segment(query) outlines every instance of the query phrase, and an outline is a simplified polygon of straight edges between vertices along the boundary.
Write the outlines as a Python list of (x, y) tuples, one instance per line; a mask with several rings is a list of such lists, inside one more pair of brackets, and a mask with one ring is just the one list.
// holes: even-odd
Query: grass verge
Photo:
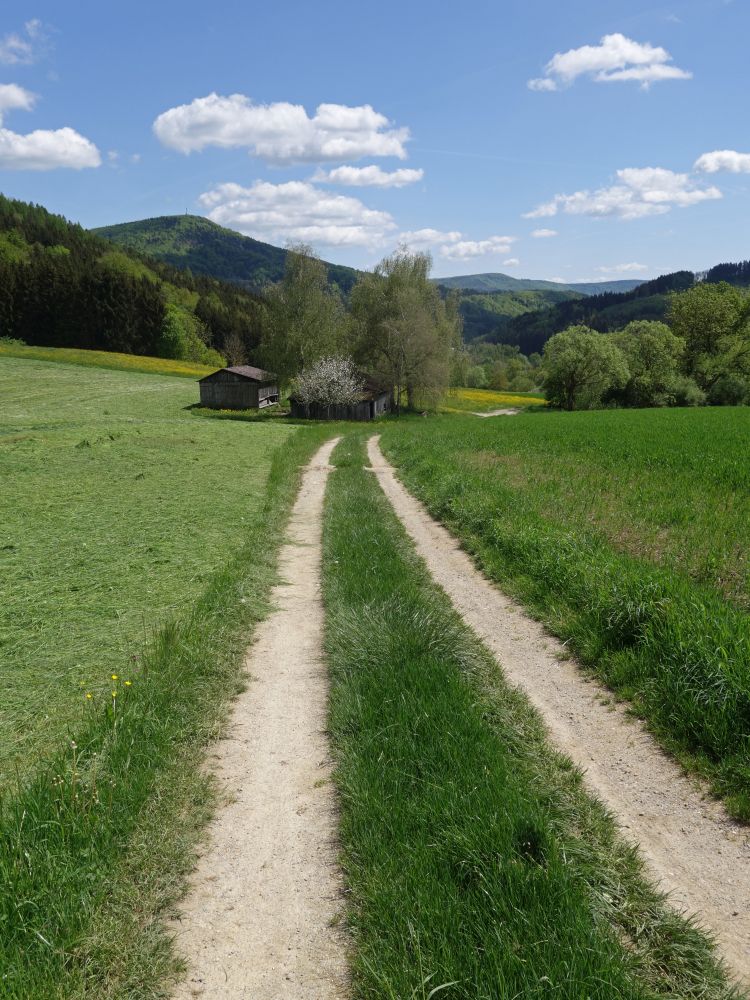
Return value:
[[(459, 537), (486, 574), (533, 611), (645, 719), (663, 744), (689, 768), (704, 774), (735, 816), (750, 821), (750, 617), (721, 591), (731, 562), (742, 569), (747, 556), (747, 464), (743, 459), (750, 412), (718, 408), (710, 412), (658, 411), (598, 414), (539, 414), (489, 428), (462, 418), (442, 418), (430, 427), (389, 425), (383, 430), (382, 446), (409, 488)], [(732, 553), (692, 580), (685, 568), (708, 558), (706, 534), (720, 531)], [(735, 600), (744, 600), (747, 585), (740, 579)], [(714, 528), (699, 528), (709, 514)]]
[(199, 769), (205, 747), (220, 731), (231, 700), (241, 687), (243, 653), (254, 624), (266, 614), (268, 590), (274, 578), (276, 555), (300, 476), (300, 467), (335, 428), (331, 425), (294, 434), (274, 456), (262, 505), (243, 528), (242, 543), (231, 560), (214, 573), (192, 607), (159, 632), (142, 657), (140, 669), (127, 689), (119, 679), (104, 710), (94, 711), (87, 725), (18, 792), (0, 800), (0, 995), (6, 1000), (84, 1000), (107, 998), (148, 1000), (168, 995), (169, 980), (179, 969), (162, 924), (167, 907), (179, 896), (193, 862), (202, 824), (213, 806), (213, 784)]
[(173, 376), (194, 379), (198, 379), (217, 370), (216, 367), (197, 364), (192, 362), (111, 352), (70, 348), (60, 348), (29, 346), (24, 344), (4, 342), (0, 338), (0, 357), (63, 363), (114, 370)]
[(341, 806), (342, 859), (350, 893), (350, 920), (354, 936), (354, 998), (506, 998), (716, 998), (733, 996), (704, 936), (669, 909), (643, 878), (637, 853), (621, 841), (604, 809), (583, 791), (580, 773), (547, 745), (539, 719), (521, 695), (505, 686), (497, 667), (428, 576), (364, 462), (363, 436), (351, 434), (333, 454), (338, 468), (329, 481), (324, 530), (324, 594), (327, 614), (326, 637), (332, 680), (330, 721)]

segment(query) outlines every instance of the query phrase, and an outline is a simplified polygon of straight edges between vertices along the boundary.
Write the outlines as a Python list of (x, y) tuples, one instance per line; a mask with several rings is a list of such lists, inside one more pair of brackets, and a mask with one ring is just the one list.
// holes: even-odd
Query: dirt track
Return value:
[(474, 415), (483, 418), (487, 418), (497, 416), (513, 416), (518, 414), (518, 409), (506, 408), (501, 408), (483, 412), (474, 412)]
[(321, 518), (329, 459), (336, 440), (320, 449), (306, 470), (280, 557), (281, 583), (273, 589), (274, 611), (261, 626), (245, 661), (250, 685), (235, 703), (227, 738), (218, 743), (212, 764), (229, 802), (210, 826), (210, 841), (194, 875), (193, 887), (174, 926), (177, 946), (188, 962), (188, 976), (174, 993), (175, 1000), (200, 997), (212, 1000), (336, 1000), (347, 995), (346, 941), (335, 925), (342, 908), (341, 887), (336, 862), (334, 796), (330, 781), (326, 734), (327, 680), (322, 647), (323, 610), (320, 596)]
[(573, 662), (561, 659), (562, 646), (482, 576), (448, 531), (430, 517), (420, 503), (403, 488), (380, 451), (377, 436), (368, 443), (370, 463), (384, 491), (436, 581), (445, 590), (459, 612), (497, 658), (509, 680), (523, 689), (542, 715), (556, 744), (586, 772), (587, 785), (612, 811), (630, 839), (637, 842), (655, 877), (677, 906), (694, 914), (713, 932), (727, 964), (745, 984), (750, 984), (750, 830), (730, 820), (721, 805), (701, 794), (676, 763), (661, 751), (642, 725), (620, 710), (601, 704), (607, 691), (584, 677)]

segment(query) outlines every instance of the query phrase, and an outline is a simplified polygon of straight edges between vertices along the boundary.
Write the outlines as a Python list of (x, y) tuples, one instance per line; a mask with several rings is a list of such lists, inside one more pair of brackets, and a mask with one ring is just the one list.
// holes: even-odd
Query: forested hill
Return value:
[(234, 360), (252, 354), (259, 334), (260, 298), (234, 285), (180, 270), (126, 248), (119, 247), (40, 207), (0, 196), (0, 336), (13, 337), (33, 345), (72, 347), (177, 358), (210, 364), (223, 363), (223, 358)]
[(531, 292), (538, 291), (565, 292), (574, 292), (586, 295), (593, 295), (612, 292), (618, 293), (630, 291), (640, 285), (642, 281), (630, 279), (596, 282), (563, 283), (539, 279), (520, 279), (501, 273), (483, 273), (479, 274), (432, 279), (438, 284), (446, 289), (485, 293), (506, 292)]
[(715, 282), (724, 281), (741, 286), (750, 285), (750, 261), (731, 264), (721, 264), (699, 275), (689, 271), (678, 271), (641, 284), (631, 291), (620, 294), (610, 293), (560, 302), (551, 307), (513, 317), (488, 338), (496, 342), (517, 345), (523, 354), (541, 352), (547, 340), (554, 334), (571, 325), (581, 324), (602, 332), (620, 329), (633, 320), (662, 320), (666, 317), (671, 292), (687, 290), (697, 281)]
[[(179, 216), (167, 216), (99, 228), (92, 232), (121, 246), (143, 253), (181, 269), (189, 269), (194, 274), (207, 275), (237, 284), (250, 290), (261, 291), (267, 284), (277, 282), (282, 279), (287, 254), (286, 250), (254, 239), (224, 228), (205, 218), (186, 214)], [(359, 272), (348, 267), (327, 263), (329, 278), (345, 295), (352, 289)]]

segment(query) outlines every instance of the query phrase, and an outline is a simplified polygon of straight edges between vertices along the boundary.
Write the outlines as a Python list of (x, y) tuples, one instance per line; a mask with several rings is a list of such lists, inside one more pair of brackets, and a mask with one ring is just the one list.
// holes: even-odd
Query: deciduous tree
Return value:
[(260, 349), (264, 365), (278, 376), (280, 383), (286, 385), (307, 366), (321, 357), (335, 353), (344, 345), (346, 332), (345, 315), (340, 293), (329, 284), (325, 264), (320, 261), (309, 246), (299, 244), (289, 248), (284, 276), (281, 282), (267, 289), (267, 304), (261, 339)]
[(404, 390), (410, 407), (434, 403), (445, 392), (450, 380), (453, 355), (461, 346), (459, 313), (454, 299), (443, 300), (437, 287), (428, 280), (432, 261), (428, 254), (407, 252), (400, 250), (379, 263), (373, 272), (362, 276), (352, 292), (352, 311), (356, 333), (358, 358), (393, 389), (397, 412), (400, 412)]
[(628, 382), (629, 372), (625, 356), (607, 335), (598, 333), (584, 326), (572, 326), (552, 337), (545, 346), (543, 362), (544, 384), (548, 400), (553, 404), (568, 410), (593, 408), (599, 404), (603, 396), (608, 390), (622, 388)]

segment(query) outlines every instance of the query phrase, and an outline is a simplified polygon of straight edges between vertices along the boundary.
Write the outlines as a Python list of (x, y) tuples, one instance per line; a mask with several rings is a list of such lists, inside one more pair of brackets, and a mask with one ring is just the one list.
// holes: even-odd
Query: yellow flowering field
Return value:
[(543, 396), (537, 393), (518, 393), (472, 388), (451, 388), (448, 393), (441, 409), (446, 412), (482, 411), (505, 407), (525, 407), (531, 405), (546, 405), (546, 401)]
[(69, 348), (59, 348), (15, 345), (0, 343), (0, 357), (6, 357), (98, 367), (114, 370), (193, 378), (200, 378), (216, 370), (216, 366), (206, 366), (190, 362), (120, 353)]

